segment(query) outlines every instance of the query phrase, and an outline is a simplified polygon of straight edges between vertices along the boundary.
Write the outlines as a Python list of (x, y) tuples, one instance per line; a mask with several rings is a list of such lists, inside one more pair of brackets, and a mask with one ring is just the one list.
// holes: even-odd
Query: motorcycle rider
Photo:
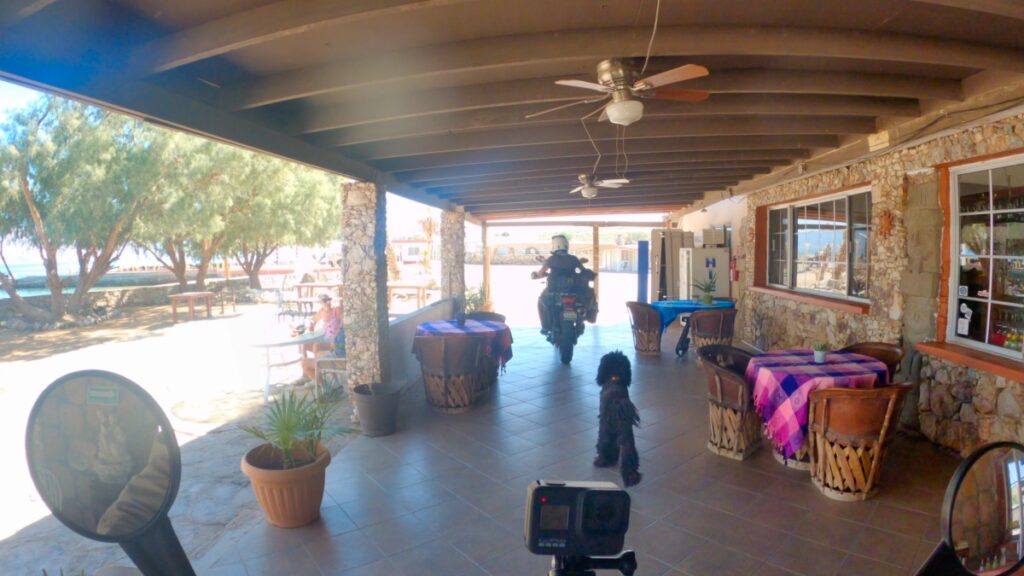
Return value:
[(597, 305), (595, 294), (590, 282), (597, 276), (592, 270), (586, 269), (577, 256), (568, 253), (569, 243), (566, 236), (560, 234), (552, 237), (552, 252), (538, 271), (531, 272), (531, 279), (548, 278), (548, 283), (538, 299), (538, 310), (542, 325), (541, 333), (549, 334), (551, 320), (547, 305), (550, 294), (561, 292), (574, 292), (585, 299), (587, 311), (587, 321), (592, 323), (596, 321)]

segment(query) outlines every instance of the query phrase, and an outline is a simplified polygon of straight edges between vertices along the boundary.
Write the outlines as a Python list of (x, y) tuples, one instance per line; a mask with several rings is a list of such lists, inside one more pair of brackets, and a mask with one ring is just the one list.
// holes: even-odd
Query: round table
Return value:
[(729, 309), (735, 308), (735, 302), (731, 300), (714, 300), (710, 305), (698, 300), (668, 300), (654, 302), (650, 305), (657, 310), (660, 316), (663, 330), (668, 328), (675, 319), (681, 317), (680, 319), (683, 329), (675, 349), (677, 356), (684, 356), (689, 347), (689, 315), (699, 310)]
[[(506, 363), (512, 358), (512, 336), (509, 327), (502, 322), (478, 320), (467, 320), (462, 324), (455, 320), (445, 320), (422, 323), (418, 326), (414, 336), (418, 337), (457, 338), (476, 337), (483, 338), (487, 344), (483, 351), (483, 356), (478, 373), (478, 380), (480, 388), (467, 394), (469, 398), (474, 399), (478, 393), (482, 392), (494, 385), (499, 370), (504, 371)], [(418, 339), (414, 339), (413, 352), (419, 357), (417, 346)]]
[(766, 352), (755, 356), (746, 369), (746, 379), (753, 384), (754, 405), (765, 424), (765, 432), (787, 466), (792, 458), (797, 468), (801, 468), (806, 455), (805, 442), (807, 431), (810, 393), (815, 390), (835, 387), (850, 388), (869, 388), (888, 384), (888, 370), (884, 363), (872, 357), (848, 352), (828, 352), (824, 364), (815, 363), (813, 351), (809, 349), (792, 349)]

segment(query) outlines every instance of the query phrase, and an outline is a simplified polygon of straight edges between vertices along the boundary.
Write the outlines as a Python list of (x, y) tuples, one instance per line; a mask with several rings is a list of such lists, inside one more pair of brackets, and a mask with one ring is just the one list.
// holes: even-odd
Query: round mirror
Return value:
[(87, 370), (64, 375), (46, 388), (36, 402), (29, 417), (26, 446), (31, 476), (43, 500), (58, 519), (74, 531), (93, 539), (111, 542), (122, 542), (134, 539), (164, 518), (176, 495), (180, 479), (180, 451), (170, 423), (153, 398), (135, 383), (117, 374), (96, 370)]
[(943, 520), (946, 543), (955, 553), (962, 566), (970, 573), (993, 576), (1011, 573), (1024, 561), (1024, 539), (1022, 535), (1022, 494), (1024, 490), (1024, 445), (1004, 442), (985, 446), (974, 453), (960, 465), (947, 491)]

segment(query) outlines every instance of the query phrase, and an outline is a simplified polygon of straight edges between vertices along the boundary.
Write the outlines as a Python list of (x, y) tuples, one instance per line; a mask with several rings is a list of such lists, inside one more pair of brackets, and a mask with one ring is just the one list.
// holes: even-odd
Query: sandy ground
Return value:
[[(39, 394), (51, 381), (71, 371), (92, 368), (118, 372), (147, 389), (171, 420), (182, 452), (182, 484), (170, 516), (188, 554), (195, 557), (229, 524), (260, 519), (248, 482), (238, 469), (242, 454), (260, 442), (236, 428), (239, 423), (252, 422), (261, 417), (266, 352), (253, 344), (287, 337), (288, 323), (278, 321), (274, 305), (239, 305), (237, 312), (215, 313), (214, 318), (171, 324), (169, 307), (130, 309), (124, 317), (92, 327), (27, 334), (0, 330), (0, 458), (7, 463), (0, 533), (0, 574), (39, 574), (44, 567), (50, 573), (88, 571), (123, 558), (119, 547), (88, 541), (59, 524), (40, 500), (28, 473), (24, 448), (28, 413)], [(298, 364), (273, 371), (274, 382), (290, 382), (299, 375)], [(349, 420), (347, 402), (335, 417), (340, 424)], [(336, 451), (348, 440), (340, 439), (331, 447)], [(287, 354), (296, 354), (295, 347), (281, 348)]]

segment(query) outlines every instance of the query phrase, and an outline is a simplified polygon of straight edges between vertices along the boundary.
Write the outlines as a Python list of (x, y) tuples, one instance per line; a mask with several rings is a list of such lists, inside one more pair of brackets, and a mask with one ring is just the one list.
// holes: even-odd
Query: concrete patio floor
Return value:
[(569, 367), (559, 365), (555, 351), (533, 330), (515, 330), (514, 356), (494, 393), (468, 414), (444, 415), (427, 408), (420, 385), (403, 397), (399, 431), (390, 437), (355, 439), (339, 453), (329, 468), (321, 521), (298, 530), (281, 530), (262, 522), (249, 529), (228, 531), (201, 559), (193, 559), (201, 575), (468, 575), (521, 576), (547, 574), (550, 559), (530, 555), (523, 545), (522, 530), (526, 487), (533, 479), (619, 480), (617, 472), (592, 467), (599, 390), (593, 380), (600, 355), (621, 348), (633, 360), (634, 382), (631, 393), (644, 421), (636, 433), (644, 481), (630, 492), (634, 506), (626, 545), (638, 551), (640, 574), (730, 575), (735, 574), (831, 576), (865, 574), (881, 576), (912, 574), (938, 540), (940, 499), (958, 459), (926, 442), (900, 436), (888, 452), (880, 496), (860, 504), (829, 501), (814, 488), (806, 473), (783, 468), (765, 448), (742, 464), (710, 454), (706, 448), (707, 409), (703, 375), (692, 354), (680, 361), (671, 352), (675, 334), (666, 334), (660, 358), (635, 355), (628, 326), (588, 328)]

